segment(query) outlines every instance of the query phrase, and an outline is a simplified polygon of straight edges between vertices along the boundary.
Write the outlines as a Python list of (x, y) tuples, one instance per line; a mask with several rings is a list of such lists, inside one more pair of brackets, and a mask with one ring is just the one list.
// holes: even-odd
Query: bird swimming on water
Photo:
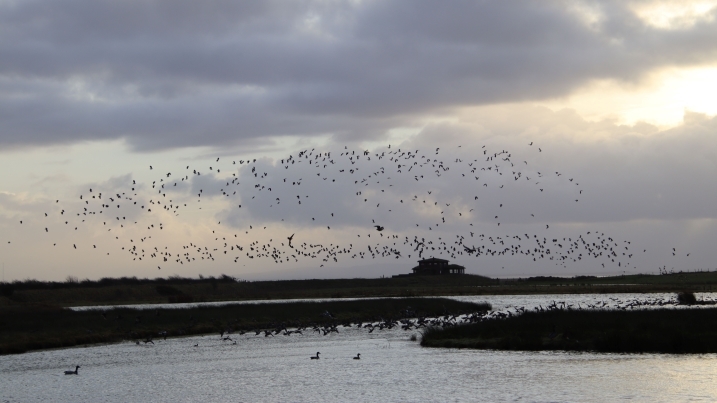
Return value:
[(81, 367), (77, 365), (74, 371), (65, 371), (64, 374), (67, 375), (78, 375), (78, 369)]

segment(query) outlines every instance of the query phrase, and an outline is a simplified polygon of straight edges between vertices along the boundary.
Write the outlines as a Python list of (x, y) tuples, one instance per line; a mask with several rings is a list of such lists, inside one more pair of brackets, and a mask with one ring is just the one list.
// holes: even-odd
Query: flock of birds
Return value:
[[(480, 311), (464, 314), (445, 312), (442, 316), (432, 317), (417, 316), (415, 311), (408, 307), (399, 313), (399, 319), (381, 319), (376, 321), (358, 322), (347, 321), (343, 322), (332, 321), (319, 323), (299, 324), (293, 327), (283, 323), (274, 325), (269, 328), (258, 328), (252, 330), (228, 327), (220, 332), (219, 339), (222, 343), (227, 342), (235, 346), (240, 337), (249, 338), (266, 338), (270, 337), (312, 334), (320, 336), (340, 335), (342, 330), (353, 329), (365, 331), (369, 334), (376, 332), (395, 330), (414, 331), (429, 328), (445, 328), (465, 324), (477, 323), (485, 321), (506, 319), (532, 311), (539, 312), (569, 310), (624, 310), (647, 309), (667, 307), (676, 307), (680, 305), (676, 297), (650, 297), (642, 299), (637, 298), (623, 299), (615, 297), (610, 297), (605, 300), (584, 303), (554, 300), (544, 306), (540, 304), (533, 306), (525, 306), (509, 305), (505, 309)], [(152, 337), (141, 340), (145, 344), (154, 344)], [(166, 339), (167, 335), (166, 331), (160, 331), (157, 335)], [(321, 317), (332, 319), (331, 313), (325, 312)], [(136, 345), (140, 345), (140, 340), (135, 340)], [(192, 347), (199, 347), (198, 343)]]
[[(154, 262), (156, 269), (199, 262), (253, 263), (259, 260), (288, 265), (309, 260), (318, 267), (341, 261), (384, 258), (417, 260), (431, 256), (464, 260), (469, 257), (524, 257), (528, 262), (549, 261), (561, 267), (590, 260), (598, 267), (622, 270), (634, 266), (631, 241), (619, 240), (599, 230), (559, 236), (548, 219), (541, 219), (541, 211), (560, 205), (565, 212), (582, 199), (584, 190), (576, 179), (560, 172), (543, 172), (507, 150), (461, 147), (446, 151), (439, 148), (428, 151), (400, 149), (390, 147), (376, 151), (343, 149), (338, 152), (305, 150), (281, 159), (216, 159), (198, 166), (184, 165), (178, 170), (160, 170), (159, 166), (148, 166), (143, 174), (151, 176), (145, 181), (128, 177), (95, 186), (68, 202), (55, 200), (51, 210), (29, 221), (40, 222), (47, 243), (80, 252), (120, 253), (139, 263)], [(71, 240), (71, 232), (84, 230), (87, 235), (79, 241)], [(544, 151), (530, 143), (527, 150), (537, 153)], [(27, 225), (27, 219), (18, 221), (18, 225)], [(186, 222), (195, 227), (187, 232)]]
[[(294, 334), (304, 335), (304, 333), (322, 336), (340, 335), (342, 330), (353, 329), (365, 331), (369, 334), (376, 332), (395, 330), (414, 331), (430, 328), (443, 328), (494, 320), (503, 320), (532, 311), (537, 312), (572, 310), (624, 310), (649, 309), (681, 306), (676, 297), (669, 297), (627, 298), (610, 297), (606, 300), (587, 302), (552, 301), (544, 306), (540, 304), (533, 306), (526, 306), (510, 305), (500, 310), (486, 310), (463, 314), (447, 312), (440, 316), (434, 317), (417, 316), (415, 311), (408, 307), (398, 315), (400, 319), (381, 319), (377, 321), (361, 322), (333, 322), (320, 324), (314, 323), (289, 327), (285, 324), (279, 324), (267, 329), (256, 329), (252, 330), (227, 328), (221, 331), (219, 338), (222, 342), (229, 341), (236, 345), (236, 339), (232, 339), (231, 334), (250, 338), (255, 337), (263, 337), (290, 336)], [(321, 315), (328, 318), (334, 318), (328, 311)], [(146, 339), (145, 344), (153, 341)], [(194, 347), (200, 346), (196, 343)]]

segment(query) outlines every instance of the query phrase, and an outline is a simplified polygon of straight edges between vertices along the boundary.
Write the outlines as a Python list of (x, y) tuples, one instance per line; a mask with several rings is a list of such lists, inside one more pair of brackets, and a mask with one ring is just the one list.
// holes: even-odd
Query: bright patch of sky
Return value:
[(613, 120), (621, 124), (633, 125), (639, 122), (643, 122), (663, 127), (673, 127), (682, 123), (686, 111), (712, 115), (717, 114), (717, 103), (714, 96), (717, 91), (717, 66), (701, 66), (690, 68), (667, 68), (650, 74), (638, 83), (631, 83), (612, 80), (595, 80), (578, 89), (568, 96), (558, 99), (546, 101), (539, 103), (554, 109), (573, 108), (582, 116), (591, 120)]

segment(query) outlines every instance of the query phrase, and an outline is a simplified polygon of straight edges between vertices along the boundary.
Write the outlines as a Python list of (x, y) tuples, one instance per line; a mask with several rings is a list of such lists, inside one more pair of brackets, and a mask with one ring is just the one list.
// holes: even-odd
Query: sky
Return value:
[[(0, 181), (0, 257), (4, 280), (120, 277), (213, 276), (224, 274), (247, 280), (314, 278), (377, 277), (409, 272), (419, 258), (440, 257), (465, 266), (467, 273), (501, 277), (599, 275), (717, 269), (717, 98), (717, 1), (548, 1), (544, 2), (436, 1), (192, 1), (0, 0)], [(594, 243), (608, 248), (587, 250)]]

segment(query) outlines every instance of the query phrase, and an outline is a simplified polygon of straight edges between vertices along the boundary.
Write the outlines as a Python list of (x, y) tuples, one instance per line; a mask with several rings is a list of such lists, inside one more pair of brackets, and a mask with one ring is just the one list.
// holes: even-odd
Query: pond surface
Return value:
[[(494, 310), (504, 310), (508, 308), (521, 306), (530, 309), (540, 306), (546, 307), (553, 302), (564, 302), (585, 308), (590, 304), (605, 302), (608, 307), (615, 307), (624, 305), (635, 300), (645, 301), (651, 300), (675, 301), (675, 293), (654, 293), (646, 294), (624, 293), (617, 293), (613, 294), (552, 294), (530, 295), (492, 295), (470, 296), (444, 296), (450, 298), (462, 301), (475, 302), (487, 302), (492, 305)], [(70, 307), (69, 309), (77, 311), (92, 310), (105, 310), (115, 308), (129, 308), (141, 310), (158, 309), (183, 309), (204, 306), (221, 306), (237, 304), (250, 304), (300, 302), (351, 301), (363, 299), (379, 299), (377, 298), (324, 298), (320, 299), (292, 299), (258, 300), (228, 301), (206, 302), (180, 303), (117, 305), (111, 306), (103, 305)], [(697, 300), (713, 301), (717, 300), (717, 293), (695, 293)], [(423, 297), (427, 298), (441, 298), (439, 297)]]
[[(385, 330), (369, 333), (364, 329), (338, 327), (341, 332), (323, 336), (308, 329), (301, 334), (271, 337), (231, 334), (232, 341), (222, 341), (218, 334), (155, 341), (155, 345), (130, 343), (45, 351), (0, 357), (0, 402), (39, 402), (56, 401), (79, 402), (168, 402), (283, 401), (448, 402), (474, 401), (497, 402), (583, 402), (630, 401), (646, 402), (717, 401), (717, 355), (594, 354), (590, 353), (512, 352), (421, 348), (410, 336), (418, 331)], [(600, 295), (460, 297), (493, 303), (497, 310), (512, 306), (548, 305), (552, 300), (586, 304), (613, 298), (623, 301), (668, 298), (672, 295)], [(63, 375), (65, 370), (73, 369), (80, 364), (79, 375)], [(319, 361), (309, 358), (321, 351)], [(361, 360), (352, 359), (361, 352)]]

